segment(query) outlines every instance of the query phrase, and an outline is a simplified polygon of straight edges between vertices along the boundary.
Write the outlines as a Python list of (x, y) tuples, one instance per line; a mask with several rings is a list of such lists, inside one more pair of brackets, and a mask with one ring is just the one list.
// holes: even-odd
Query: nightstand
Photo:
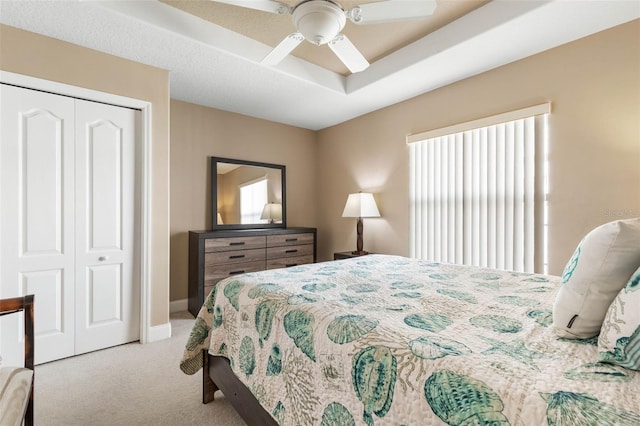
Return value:
[(355, 255), (350, 251), (346, 252), (335, 252), (334, 255), (334, 260), (339, 260), (352, 258), (361, 256), (363, 255)]

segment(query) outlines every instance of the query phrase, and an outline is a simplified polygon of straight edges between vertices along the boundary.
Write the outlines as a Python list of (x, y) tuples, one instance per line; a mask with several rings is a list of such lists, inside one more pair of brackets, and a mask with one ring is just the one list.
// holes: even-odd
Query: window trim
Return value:
[(536, 105), (516, 110), (452, 125), (415, 134), (408, 135), (406, 138), (406, 143), (409, 144), (420, 142), (424, 140), (472, 130), (495, 125), (506, 122), (516, 120), (533, 116), (547, 114), (551, 112), (551, 102)]

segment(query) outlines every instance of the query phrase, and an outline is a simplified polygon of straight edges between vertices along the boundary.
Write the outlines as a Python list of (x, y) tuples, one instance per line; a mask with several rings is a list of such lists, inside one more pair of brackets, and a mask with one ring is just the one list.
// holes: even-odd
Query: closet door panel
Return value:
[(84, 166), (86, 173), (86, 185), (88, 224), (88, 251), (113, 250), (122, 250), (123, 217), (122, 204), (126, 196), (123, 192), (123, 180), (128, 178), (124, 175), (123, 164), (123, 130), (110, 121), (104, 120), (98, 120), (91, 123), (86, 123), (86, 161)]
[(23, 256), (34, 256), (62, 254), (62, 244), (63, 222), (62, 213), (64, 192), (62, 184), (64, 174), (62, 157), (63, 153), (64, 131), (63, 117), (56, 116), (49, 110), (37, 108), (23, 114), (19, 131), (22, 136), (18, 138), (19, 176), (18, 197), (22, 214), (19, 223), (21, 250)]
[(92, 304), (87, 309), (88, 315), (87, 324), (92, 327), (113, 322), (120, 322), (124, 320), (123, 316), (121, 298), (122, 300), (122, 269), (120, 264), (97, 266), (88, 268), (87, 284), (89, 293), (87, 299)]
[(82, 353), (139, 339), (139, 306), (140, 288), (138, 280), (134, 279), (136, 256), (134, 249), (135, 225), (134, 211), (135, 201), (135, 124), (138, 112), (130, 109), (84, 101), (77, 101), (76, 118), (76, 295), (78, 309), (76, 320), (76, 353)]
[(64, 332), (63, 315), (63, 272), (60, 268), (56, 270), (50, 270), (20, 273), (22, 288), (24, 294), (35, 294), (41, 299), (47, 301), (47, 309), (43, 309), (39, 311), (39, 321), (34, 324), (35, 333), (41, 338), (45, 336), (53, 336)]
[[(0, 84), (1, 109), (0, 183), (0, 298), (35, 294), (35, 308), (36, 344), (35, 363), (41, 363), (72, 355), (74, 351), (74, 224), (73, 219), (74, 145), (74, 100), (66, 97)], [(22, 358), (19, 316), (13, 315), (2, 320), (1, 329), (0, 350), (7, 364)]]

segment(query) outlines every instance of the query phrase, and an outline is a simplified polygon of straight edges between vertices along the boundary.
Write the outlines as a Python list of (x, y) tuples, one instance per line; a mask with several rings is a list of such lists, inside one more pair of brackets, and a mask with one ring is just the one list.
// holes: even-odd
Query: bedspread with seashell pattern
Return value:
[(387, 255), (369, 255), (356, 258), (253, 273), (222, 280), (204, 302), (189, 338), (180, 367), (188, 375), (201, 369), (201, 350), (228, 358), (236, 375), (280, 425), (443, 425), (640, 425), (640, 373), (598, 361), (597, 340), (562, 340), (552, 330), (552, 305), (561, 278), (553, 276), (512, 272), (440, 263)]

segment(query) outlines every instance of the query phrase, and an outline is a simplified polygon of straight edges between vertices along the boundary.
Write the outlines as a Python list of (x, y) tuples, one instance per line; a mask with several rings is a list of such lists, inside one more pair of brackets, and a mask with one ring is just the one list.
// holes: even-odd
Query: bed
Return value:
[(369, 255), (363, 257), (246, 274), (221, 281), (205, 301), (195, 321), (179, 368), (191, 375), (203, 368), (203, 403), (213, 399), (213, 391), (221, 389), (248, 424), (313, 425), (469, 425), (473, 424), (514, 425), (640, 425), (640, 373), (620, 366), (598, 362), (597, 339), (573, 340), (558, 338), (552, 328), (552, 308), (560, 277), (503, 271), (432, 262), (389, 255)]

